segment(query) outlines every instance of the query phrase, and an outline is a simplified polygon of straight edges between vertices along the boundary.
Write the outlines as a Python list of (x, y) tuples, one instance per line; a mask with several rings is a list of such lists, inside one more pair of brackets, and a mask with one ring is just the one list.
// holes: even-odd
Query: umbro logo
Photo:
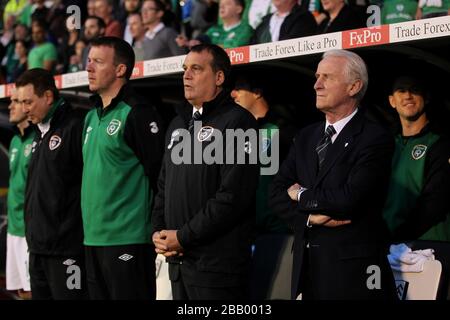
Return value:
[(68, 259), (64, 261), (63, 264), (68, 266), (72, 265), (77, 261), (72, 259)]
[(117, 258), (124, 261), (127, 261), (133, 258), (133, 256), (128, 254), (124, 254), (120, 256)]

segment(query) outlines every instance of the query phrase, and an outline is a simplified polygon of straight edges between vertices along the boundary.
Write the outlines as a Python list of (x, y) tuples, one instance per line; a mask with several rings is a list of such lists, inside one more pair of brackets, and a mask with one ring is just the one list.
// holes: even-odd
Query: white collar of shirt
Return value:
[(202, 107), (198, 109), (197, 110), (194, 106), (192, 112), (192, 117), (195, 113), (196, 112), (198, 111), (201, 115), (203, 111), (203, 107)]
[[(339, 134), (345, 126), (354, 116), (357, 113), (358, 109), (359, 108), (356, 108), (353, 113), (342, 119), (332, 124), (336, 132), (337, 133), (332, 136), (332, 142), (333, 144)], [(325, 126), (324, 132), (330, 124), (327, 120)]]
[(161, 22), (152, 30), (148, 30), (145, 35), (145, 36), (151, 40), (156, 36), (156, 34), (164, 28), (164, 24)]
[(38, 127), (41, 133), (41, 138), (43, 138), (47, 132), (48, 132), (50, 128), (50, 124), (51, 120), (47, 121), (46, 123), (42, 123), (42, 122), (37, 124)]
[(227, 27), (223, 26), (223, 30), (226, 31), (228, 31), (240, 25), (241, 23), (241, 21), (238, 22), (238, 23), (228, 26)]
[(269, 26), (272, 39), (272, 41), (278, 41), (281, 27), (285, 19), (290, 13), (290, 12), (285, 13), (281, 14), (277, 12), (275, 12), (271, 17)]

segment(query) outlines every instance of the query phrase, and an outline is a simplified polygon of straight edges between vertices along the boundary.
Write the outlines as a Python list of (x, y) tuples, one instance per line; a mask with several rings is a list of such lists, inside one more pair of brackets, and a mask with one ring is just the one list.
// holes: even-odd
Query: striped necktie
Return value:
[(200, 119), (202, 115), (199, 111), (196, 111), (193, 115), (191, 119), (189, 121), (188, 125), (188, 129), (191, 133), (193, 130), (194, 126), (194, 122)]
[(320, 141), (316, 148), (316, 151), (318, 156), (318, 160), (319, 172), (321, 168), (326, 155), (327, 150), (332, 141), (332, 137), (336, 132), (336, 131), (332, 125), (329, 125), (326, 129), (323, 137)]

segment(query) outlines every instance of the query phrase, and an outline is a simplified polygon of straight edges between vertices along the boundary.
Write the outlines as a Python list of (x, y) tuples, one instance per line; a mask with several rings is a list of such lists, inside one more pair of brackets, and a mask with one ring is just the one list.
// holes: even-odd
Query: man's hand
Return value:
[(326, 227), (337, 227), (352, 223), (351, 222), (351, 220), (339, 220), (331, 219), (323, 225)]
[(293, 201), (298, 201), (297, 194), (298, 196), (298, 190), (302, 187), (297, 183), (295, 183), (295, 184), (288, 188), (287, 193), (288, 191), (288, 194)]
[(309, 223), (312, 225), (321, 225), (327, 227), (337, 227), (351, 223), (351, 220), (335, 220), (328, 216), (320, 214), (311, 214), (309, 218)]
[(152, 240), (155, 246), (155, 253), (162, 254), (166, 257), (176, 256), (178, 255), (183, 256), (182, 250), (183, 250), (177, 239), (176, 234), (177, 230), (163, 230), (159, 232), (155, 232), (152, 236)]

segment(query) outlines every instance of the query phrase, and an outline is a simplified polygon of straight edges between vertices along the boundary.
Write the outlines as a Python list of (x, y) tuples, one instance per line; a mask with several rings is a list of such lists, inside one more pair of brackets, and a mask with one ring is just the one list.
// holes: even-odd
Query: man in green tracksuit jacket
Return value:
[(390, 229), (394, 241), (407, 241), (416, 239), (450, 241), (450, 203), (448, 199), (450, 192), (450, 147), (449, 140), (433, 129), (427, 117), (425, 105), (428, 99), (424, 84), (417, 78), (409, 76), (402, 76), (395, 80), (389, 100), (392, 107), (396, 109), (400, 119), (402, 131), (396, 138), (396, 146), (392, 166), (392, 173), (388, 195), (384, 211), (384, 217)]
[(9, 152), (10, 168), (10, 173), (9, 188), (7, 202), (8, 216), (7, 235), (6, 270), (6, 286), (7, 290), (18, 290), (19, 296), (23, 298), (30, 298), (30, 280), (28, 268), (29, 262), (28, 248), (25, 236), (24, 209), (25, 191), (28, 168), (31, 152), (32, 142), (34, 138), (34, 132), (27, 119), (27, 117), (18, 101), (18, 96), (15, 90), (11, 97), (11, 102), (8, 108), (10, 111), (10, 122), (16, 125), (17, 132), (11, 141)]
[(127, 83), (134, 67), (134, 53), (130, 45), (121, 39), (110, 37), (103, 37), (92, 42), (87, 65), (90, 90), (96, 93), (91, 99), (95, 108), (89, 112), (85, 121), (83, 137), (83, 158), (84, 162), (81, 201), (86, 251), (86, 262), (89, 294), (91, 299), (155, 299), (155, 254), (151, 244), (151, 209), (152, 197), (161, 161), (163, 146), (163, 133), (161, 129), (161, 122), (154, 108), (147, 105), (137, 98)]

